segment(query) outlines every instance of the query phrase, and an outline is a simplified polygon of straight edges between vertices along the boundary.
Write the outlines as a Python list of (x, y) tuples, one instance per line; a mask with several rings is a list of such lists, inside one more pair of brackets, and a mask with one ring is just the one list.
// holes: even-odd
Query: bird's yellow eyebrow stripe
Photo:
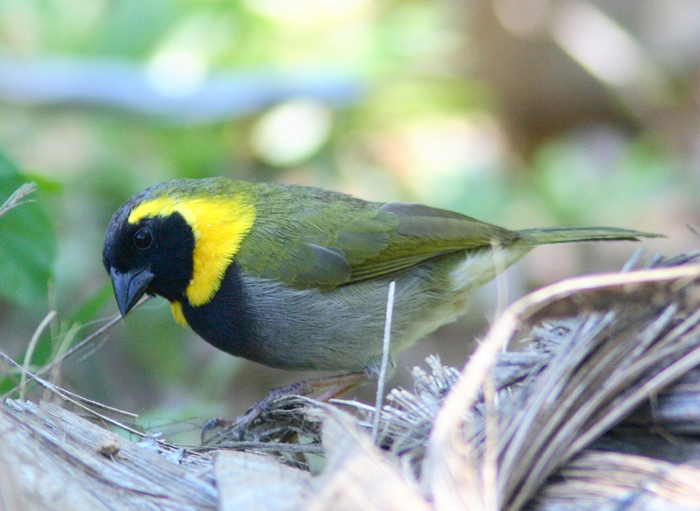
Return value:
[(185, 198), (164, 195), (145, 202), (133, 209), (128, 218), (129, 223), (136, 224), (144, 218), (160, 216), (166, 217), (176, 212), (180, 214), (191, 227), (194, 235), (195, 243), (193, 258), (193, 276), (186, 290), (186, 295), (190, 304), (195, 307), (209, 303), (218, 290), (227, 268), (231, 263), (241, 244), (253, 225), (256, 215), (252, 202), (241, 195), (230, 197), (217, 196)]

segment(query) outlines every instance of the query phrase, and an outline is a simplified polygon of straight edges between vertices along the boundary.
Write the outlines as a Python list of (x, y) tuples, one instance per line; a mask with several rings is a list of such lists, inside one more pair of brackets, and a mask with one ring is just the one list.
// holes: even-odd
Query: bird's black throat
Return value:
[(255, 350), (254, 318), (250, 309), (248, 295), (242, 279), (241, 268), (236, 262), (232, 262), (227, 269), (220, 287), (210, 302), (198, 307), (192, 307), (185, 299), (182, 304), (183, 313), (190, 327), (205, 340), (221, 350), (236, 356), (253, 359)]

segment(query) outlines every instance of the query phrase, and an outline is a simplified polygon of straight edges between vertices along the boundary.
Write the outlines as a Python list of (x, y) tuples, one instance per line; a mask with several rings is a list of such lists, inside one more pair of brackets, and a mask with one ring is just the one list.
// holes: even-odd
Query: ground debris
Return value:
[[(700, 269), (692, 254), (669, 260), (656, 259), (645, 269), (571, 279), (537, 291), (515, 303), (498, 319), (461, 372), (443, 365), (437, 357), (427, 359), (428, 370), (414, 368), (414, 389), (394, 389), (380, 413), (376, 446), (372, 441), (373, 407), (357, 404), (352, 415), (336, 406), (297, 396), (282, 396), (247, 432), (243, 443), (235, 427), (198, 449), (184, 449), (153, 437), (134, 443), (55, 405), (8, 399), (0, 408), (0, 509), (252, 509), (276, 511), (296, 509), (327, 510), (564, 510), (700, 510)], [(308, 456), (325, 457), (325, 464), (314, 474), (309, 471)]]

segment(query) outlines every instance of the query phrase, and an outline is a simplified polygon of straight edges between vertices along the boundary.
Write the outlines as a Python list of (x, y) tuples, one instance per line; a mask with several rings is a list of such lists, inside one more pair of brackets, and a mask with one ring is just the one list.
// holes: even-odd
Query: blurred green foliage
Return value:
[[(45, 300), (47, 293), (47, 284), (52, 274), (52, 266), (56, 250), (56, 242), (52, 226), (43, 206), (31, 196), (0, 218), (0, 294), (6, 299), (26, 305), (32, 301)], [(24, 183), (30, 181), (27, 177), (20, 174), (12, 163), (0, 152), (0, 205)]]
[(542, 202), (549, 207), (553, 216), (567, 223), (575, 223), (584, 220), (588, 222), (602, 222), (609, 218), (624, 218), (640, 207), (639, 199), (658, 196), (680, 185), (681, 165), (669, 152), (662, 149), (654, 141), (641, 138), (612, 148), (614, 154), (607, 154), (602, 161), (586, 142), (569, 139), (560, 139), (545, 144), (537, 150), (533, 164), (537, 178), (537, 189), (546, 199)]

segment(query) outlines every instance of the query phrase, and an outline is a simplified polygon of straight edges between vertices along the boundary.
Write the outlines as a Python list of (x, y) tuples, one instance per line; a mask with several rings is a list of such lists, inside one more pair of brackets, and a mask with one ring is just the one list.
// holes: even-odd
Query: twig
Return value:
[[(36, 371), (35, 375), (39, 376), (47, 372), (61, 364), (66, 359), (93, 341), (95, 338), (109, 330), (122, 317), (118, 315), (105, 325), (87, 337), (77, 345), (64, 353), (63, 355), (58, 357), (48, 364)], [(18, 390), (22, 392), (27, 382), (25, 378), (16, 388), (12, 389), (9, 393), (1, 397), (5, 397), (9, 394)]]
[(19, 187), (0, 207), (0, 218), (15, 207), (20, 205), (22, 200), (23, 199), (37, 190), (37, 185), (33, 182), (26, 183)]
[[(80, 402), (81, 400), (71, 397), (68, 392), (58, 387), (30, 372), (26, 372), (27, 376), (62, 399), (70, 403), (92, 415), (110, 424), (120, 428), (130, 433), (140, 437), (145, 437), (146, 434), (130, 427), (95, 411), (86, 406)], [(0, 358), (10, 365), (17, 368), (21, 368), (16, 362), (0, 351)]]
[(392, 281), (389, 285), (383, 343), (383, 352), (377, 388), (375, 411), (374, 412), (372, 432), (372, 440), (376, 443), (378, 436), (378, 427), (383, 401), (386, 377), (390, 355), (391, 331), (395, 292), (395, 281)]
[(108, 323), (91, 334), (75, 346), (68, 350), (60, 357), (38, 370), (36, 374), (39, 375), (43, 374), (50, 370), (55, 366), (59, 364), (92, 342), (96, 338), (109, 330), (122, 318), (121, 315), (117, 315), (108, 322)]
[(42, 334), (51, 321), (56, 315), (56, 311), (51, 310), (40, 323), (33, 334), (26, 351), (21, 369), (21, 374), (19, 390), (20, 390), (20, 399), (25, 400), (25, 387), (27, 380), (27, 375), (29, 372), (29, 368), (35, 349)]
[[(69, 347), (73, 342), (78, 333), (80, 328), (78, 323), (74, 323), (64, 335), (55, 354), (55, 359), (62, 359)], [(60, 376), (61, 364), (59, 363), (54, 366), (49, 379), (53, 384), (58, 386)]]
[(355, 409), (373, 413), (376, 411), (376, 407), (354, 400), (336, 399), (330, 399), (328, 402), (335, 405), (347, 406)]
[(266, 442), (242, 441), (244, 442), (228, 442), (224, 441), (213, 446), (196, 446), (190, 451), (200, 453), (219, 450), (223, 448), (235, 450), (244, 450), (248, 451), (255, 450), (270, 452), (295, 453), (318, 454), (324, 454), (323, 446), (319, 444), (298, 444), (288, 443)]
[[(91, 334), (78, 344), (67, 351), (60, 357), (40, 369), (36, 373), (36, 375), (41, 375), (52, 369), (56, 365), (61, 363), (66, 359), (73, 355), (89, 344), (94, 341), (94, 339), (105, 333), (109, 330), (122, 319), (122, 315), (118, 314), (103, 326)], [(153, 297), (146, 295), (134, 306), (132, 310), (141, 306), (150, 299)]]

